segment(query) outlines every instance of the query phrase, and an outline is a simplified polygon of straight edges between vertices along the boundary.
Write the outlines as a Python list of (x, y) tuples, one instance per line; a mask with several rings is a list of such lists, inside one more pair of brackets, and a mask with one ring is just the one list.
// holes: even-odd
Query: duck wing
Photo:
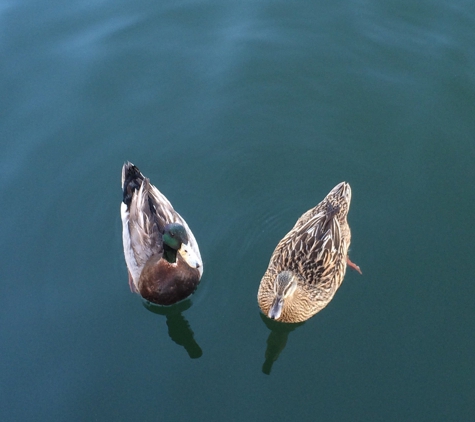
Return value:
[(151, 256), (163, 253), (163, 243), (162, 238), (164, 225), (166, 224), (161, 216), (157, 213), (157, 209), (149, 193), (151, 185), (148, 179), (144, 177), (140, 189), (135, 192), (130, 203), (128, 226), (130, 238), (130, 246), (133, 251), (138, 268), (142, 268)]
[(332, 275), (341, 245), (341, 227), (337, 217), (338, 211), (329, 204), (316, 212), (315, 208), (311, 210), (313, 214), (310, 218), (308, 212), (303, 215), (306, 221), (302, 223), (299, 219), (294, 227), (279, 243), (270, 262), (280, 271), (289, 270), (299, 274), (302, 282), (310, 285), (320, 283), (323, 278)]

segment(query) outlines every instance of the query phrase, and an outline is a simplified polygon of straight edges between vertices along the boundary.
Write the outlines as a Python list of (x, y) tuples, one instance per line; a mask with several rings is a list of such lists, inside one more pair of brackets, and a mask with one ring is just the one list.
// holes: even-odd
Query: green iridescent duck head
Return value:
[(179, 253), (188, 265), (192, 268), (199, 268), (200, 266), (199, 260), (196, 254), (190, 246), (188, 234), (185, 227), (178, 223), (172, 223), (165, 225), (164, 232), (162, 237), (164, 245), (164, 258), (171, 263), (175, 263), (177, 252)]

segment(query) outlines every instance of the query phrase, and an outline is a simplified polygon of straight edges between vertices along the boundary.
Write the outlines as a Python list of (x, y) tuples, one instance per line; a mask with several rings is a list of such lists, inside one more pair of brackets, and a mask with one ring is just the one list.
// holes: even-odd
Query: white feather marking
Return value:
[(123, 239), (124, 255), (127, 267), (129, 271), (132, 276), (134, 284), (138, 292), (138, 281), (140, 274), (131, 245), (130, 233), (129, 230), (129, 212), (125, 203), (121, 202), (121, 216), (123, 227)]

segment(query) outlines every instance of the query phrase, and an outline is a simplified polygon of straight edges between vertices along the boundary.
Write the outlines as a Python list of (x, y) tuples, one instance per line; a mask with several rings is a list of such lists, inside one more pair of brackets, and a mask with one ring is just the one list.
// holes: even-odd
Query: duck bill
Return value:
[(185, 244), (183, 243), (178, 251), (187, 264), (192, 268), (198, 268), (202, 265), (196, 254), (190, 247), (189, 244)]
[(268, 313), (268, 317), (276, 320), (281, 316), (284, 299), (283, 301), (283, 298), (276, 297), (278, 298), (275, 298)]

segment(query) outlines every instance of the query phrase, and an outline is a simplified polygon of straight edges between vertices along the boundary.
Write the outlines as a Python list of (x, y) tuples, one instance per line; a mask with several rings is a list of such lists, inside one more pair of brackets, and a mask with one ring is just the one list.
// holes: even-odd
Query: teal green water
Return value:
[[(0, 128), (1, 156), (0, 260), (3, 274), (0, 289), (0, 417), (2, 421), (106, 421), (265, 420), (344, 421), (469, 421), (475, 419), (475, 326), (473, 253), (475, 190), (475, 7), (469, 1), (272, 1), (129, 1), (73, 2), (25, 0), (0, 2)], [(272, 324), (260, 315), (256, 299), (258, 285), (274, 247), (301, 214), (318, 203), (341, 180), (350, 182), (354, 194), (349, 219), (352, 230), (351, 258), (363, 269), (363, 277), (350, 270), (330, 306), (299, 327)], [(165, 312), (151, 312), (129, 290), (121, 243), (120, 202), (120, 170), (125, 159), (134, 162), (170, 200), (187, 221), (199, 242), (204, 264), (202, 284), (190, 300)]]

